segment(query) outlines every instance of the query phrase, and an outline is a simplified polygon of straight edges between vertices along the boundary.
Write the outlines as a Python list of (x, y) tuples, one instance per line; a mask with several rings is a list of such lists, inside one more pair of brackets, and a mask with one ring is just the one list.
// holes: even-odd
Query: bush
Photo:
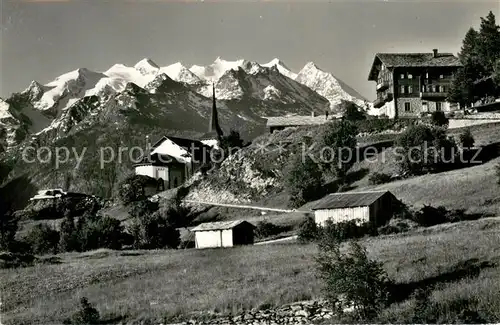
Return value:
[[(158, 211), (161, 217), (165, 218), (169, 224), (176, 228), (186, 227), (190, 224), (191, 220), (189, 217), (190, 210), (184, 206), (182, 206), (178, 200), (175, 200), (170, 202), (166, 205), (158, 209)], [(154, 209), (153, 205), (150, 209)]]
[(369, 176), (369, 180), (368, 180), (370, 185), (375, 185), (384, 184), (390, 182), (392, 179), (391, 175), (383, 173), (374, 172)]
[(304, 243), (310, 242), (314, 241), (318, 239), (319, 231), (319, 230), (314, 218), (310, 216), (309, 216), (305, 218), (305, 219), (301, 224), (299, 228), (298, 234), (298, 238), (299, 242)]
[(497, 181), (498, 185), (500, 185), (500, 163), (498, 164), (497, 164), (495, 168), (496, 170), (496, 175), (498, 180)]
[(325, 226), (320, 228), (319, 233), (321, 241), (331, 241), (340, 242), (345, 241), (351, 239), (355, 239), (363, 237), (367, 235), (376, 235), (376, 230), (368, 223), (364, 223), (359, 220), (350, 220), (348, 221), (335, 223), (331, 220), (327, 220)]
[(140, 218), (142, 217), (151, 215), (157, 211), (158, 211), (159, 207), (159, 203), (157, 202), (153, 202), (146, 199), (145, 200), (133, 202), (129, 211), (129, 214), (134, 218)]
[(286, 174), (286, 186), (291, 198), (291, 203), (293, 207), (298, 207), (321, 196), (323, 179), (322, 177), (322, 173), (317, 164), (309, 156), (305, 156), (302, 162), (302, 157), (298, 156), (290, 165)]
[[(324, 125), (323, 131), (320, 135), (320, 142), (318, 147), (321, 160), (321, 165), (324, 170), (329, 170), (331, 174), (337, 178), (339, 183), (342, 183), (345, 179), (347, 172), (355, 161), (355, 155), (352, 154), (356, 151), (357, 141), (356, 137), (358, 133), (358, 129), (354, 123), (342, 120), (336, 122), (328, 123)], [(329, 150), (323, 151), (323, 148), (329, 148)]]
[(26, 237), (26, 242), (30, 245), (32, 250), (34, 254), (46, 254), (48, 253), (57, 254), (58, 250), (58, 246), (60, 238), (60, 235), (58, 231), (53, 229), (49, 226), (45, 224), (38, 224), (30, 231)]
[(86, 251), (100, 248), (121, 249), (123, 242), (123, 227), (119, 220), (111, 218), (106, 216), (102, 217), (98, 216), (91, 216), (80, 219), (77, 226), (77, 233), (78, 247), (80, 251)]
[(446, 128), (449, 124), (449, 120), (446, 117), (443, 111), (436, 111), (432, 113), (431, 118), (431, 123), (436, 126), (442, 127), (446, 126)]
[(136, 218), (130, 228), (130, 233), (134, 239), (133, 247), (140, 249), (176, 248), (180, 245), (180, 232), (175, 228), (164, 218), (159, 213), (155, 213), (151, 215), (146, 215), (140, 218)]
[(344, 118), (348, 121), (352, 121), (365, 120), (366, 116), (357, 105), (352, 102), (347, 102), (345, 100), (343, 104), (344, 108), (343, 110), (344, 114)]
[(80, 247), (77, 230), (74, 218), (68, 213), (63, 220), (60, 227), (60, 238), (59, 247), (60, 251), (68, 252), (73, 251), (79, 251)]
[(389, 287), (390, 283), (381, 263), (369, 259), (366, 252), (365, 248), (356, 242), (351, 242), (348, 253), (341, 253), (339, 243), (331, 240), (330, 242), (322, 242), (319, 247), (320, 252), (316, 258), (321, 278), (324, 280), (326, 298), (330, 301), (338, 315), (342, 316), (346, 308), (353, 308), (353, 317), (359, 320), (366, 321), (373, 320), (388, 303), (389, 297)]
[(269, 222), (265, 221), (261, 221), (257, 223), (255, 231), (256, 237), (261, 239), (270, 237), (275, 236), (283, 232), (288, 230), (288, 228), (287, 227), (279, 226)]
[(460, 139), (460, 144), (461, 144), (463, 148), (470, 148), (474, 146), (475, 139), (474, 138), (471, 132), (470, 128), (468, 128), (466, 129), (460, 133), (459, 137)]
[(407, 173), (413, 175), (417, 175), (426, 172), (434, 172), (443, 170), (454, 162), (454, 158), (457, 151), (456, 145), (453, 139), (447, 137), (446, 130), (442, 128), (423, 125), (417, 125), (408, 128), (398, 139), (397, 153), (399, 166), (403, 173)]
[(18, 218), (13, 214), (9, 212), (4, 212), (0, 211), (0, 250), (7, 251), (11, 251), (15, 243), (15, 236), (18, 229)]
[(0, 252), (0, 269), (12, 268), (25, 267), (33, 266), (35, 260), (35, 256), (31, 254), (27, 253), (2, 252)]
[(399, 220), (399, 221), (389, 224), (383, 226), (378, 229), (378, 234), (383, 235), (396, 234), (405, 232), (410, 231), (411, 227), (406, 220)]
[(127, 178), (120, 184), (119, 189), (119, 196), (122, 202), (126, 205), (136, 201), (138, 201), (146, 199), (145, 190), (146, 186), (157, 186), (157, 181), (153, 178), (148, 176), (142, 175), (132, 175)]
[(91, 305), (86, 297), (82, 297), (80, 301), (80, 309), (68, 320), (64, 322), (65, 324), (86, 325), (95, 325), (100, 323), (100, 317), (99, 313), (96, 308)]

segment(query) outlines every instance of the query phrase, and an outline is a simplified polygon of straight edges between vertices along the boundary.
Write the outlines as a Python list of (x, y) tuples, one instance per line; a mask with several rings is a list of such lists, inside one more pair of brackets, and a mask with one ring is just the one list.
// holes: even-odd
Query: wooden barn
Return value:
[(190, 230), (195, 233), (195, 248), (206, 248), (227, 247), (231, 247), (239, 245), (251, 245), (254, 241), (254, 230), (255, 226), (248, 222), (243, 220), (236, 220), (232, 221), (227, 221), (204, 223), (197, 226)]
[(396, 204), (398, 201), (394, 195), (388, 191), (371, 191), (367, 192), (336, 193), (328, 195), (319, 201), (313, 208), (316, 224), (324, 226), (327, 220), (331, 220), (335, 223), (343, 222), (351, 220), (359, 220), (363, 223), (368, 222), (376, 226), (384, 225), (392, 218)]

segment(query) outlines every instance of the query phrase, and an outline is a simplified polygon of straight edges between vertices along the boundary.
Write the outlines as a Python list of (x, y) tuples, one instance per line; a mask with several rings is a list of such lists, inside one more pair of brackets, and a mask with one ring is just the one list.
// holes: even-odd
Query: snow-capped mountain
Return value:
[(330, 101), (330, 106), (332, 110), (336, 110), (336, 106), (340, 104), (342, 100), (352, 101), (361, 107), (365, 107), (364, 101), (361, 96), (350, 87), (346, 85), (330, 73), (324, 71), (317, 67), (313, 62), (309, 62), (304, 66), (295, 79), (297, 81), (307, 86)]
[[(203, 120), (208, 118), (208, 110), (211, 105), (212, 83), (215, 83), (218, 105), (230, 128), (247, 129), (246, 123), (250, 123), (249, 130), (261, 127), (266, 122), (259, 117), (285, 115), (290, 113), (308, 115), (313, 111), (322, 114), (325, 110), (334, 109), (341, 100), (350, 100), (363, 107), (364, 102), (359, 94), (329, 73), (322, 71), (312, 63), (308, 63), (298, 74), (294, 73), (278, 57), (264, 64), (242, 59), (230, 61), (218, 58), (208, 66), (193, 66), (189, 69), (179, 62), (163, 67), (148, 58), (143, 59), (132, 66), (116, 64), (101, 73), (84, 68), (68, 72), (43, 85), (34, 80), (26, 89), (3, 102), (0, 112), (3, 130), (8, 130), (8, 137), (4, 131), (0, 138), (9, 139), (8, 147), (27, 139), (28, 135), (55, 134), (59, 137), (83, 125), (91, 125), (96, 118), (125, 113), (130, 114), (143, 113), (152, 107), (159, 114), (168, 108), (168, 116), (174, 121), (182, 121), (179, 127), (202, 131), (205, 127)], [(199, 128), (193, 122), (202, 123)]]
[(274, 59), (267, 63), (262, 65), (264, 67), (271, 67), (276, 66), (279, 72), (287, 77), (292, 79), (296, 79), (297, 75), (297, 74), (291, 71), (280, 59), (276, 58), (274, 58)]

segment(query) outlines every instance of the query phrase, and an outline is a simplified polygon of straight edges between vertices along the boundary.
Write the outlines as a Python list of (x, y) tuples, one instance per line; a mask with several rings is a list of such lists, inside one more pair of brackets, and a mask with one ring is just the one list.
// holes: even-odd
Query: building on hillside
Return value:
[(164, 136), (148, 149), (148, 154), (144, 155), (139, 162), (134, 166), (136, 175), (145, 175), (159, 180), (158, 190), (175, 188), (181, 185), (195, 173), (201, 167), (211, 162), (211, 151), (214, 147), (218, 147), (219, 142), (223, 135), (222, 130), (219, 124), (215, 96), (215, 88), (214, 86), (213, 100), (213, 104), (209, 123), (208, 132), (199, 140), (168, 136)]
[(202, 248), (231, 247), (239, 245), (252, 245), (254, 242), (254, 225), (244, 220), (236, 220), (234, 221), (228, 221), (204, 223), (199, 225), (190, 230), (195, 234), (195, 248), (201, 249)]
[(376, 82), (376, 88), (377, 98), (372, 105), (390, 118), (406, 117), (413, 118), (436, 111), (452, 111), (460, 109), (456, 103), (451, 103), (447, 101), (448, 92), (452, 82), (453, 75), (461, 65), (459, 59), (451, 53), (440, 53), (435, 48), (432, 53), (377, 53), (370, 70), (368, 80)]
[(358, 220), (362, 223), (369, 223), (378, 226), (386, 224), (393, 216), (395, 205), (398, 202), (395, 196), (389, 191), (369, 191), (367, 192), (356, 192), (338, 193), (330, 194), (321, 199), (312, 209), (314, 212), (315, 220), (318, 225), (324, 226), (327, 220), (331, 220), (335, 223), (343, 222), (353, 220)]
[(335, 115), (331, 116), (327, 111), (324, 115), (316, 115), (314, 111), (310, 116), (303, 116), (293, 115), (273, 117), (267, 117), (266, 127), (268, 132), (272, 133), (276, 131), (282, 130), (288, 127), (313, 126), (311, 125), (322, 125), (339, 117)]
[[(151, 147), (151, 153), (143, 157), (139, 163), (135, 164), (135, 173), (139, 175), (143, 175), (151, 177), (163, 182), (163, 189), (169, 189), (178, 187), (188, 179), (204, 164), (210, 161), (210, 157), (211, 147), (198, 140), (187, 139), (168, 136), (164, 136)], [(162, 190), (161, 184), (158, 190)]]

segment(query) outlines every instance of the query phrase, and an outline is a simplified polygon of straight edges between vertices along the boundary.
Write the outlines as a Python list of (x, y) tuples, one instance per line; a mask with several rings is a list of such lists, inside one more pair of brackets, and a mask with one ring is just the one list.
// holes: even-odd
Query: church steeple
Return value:
[(220, 127), (218, 119), (218, 115), (216, 106), (215, 87), (215, 83), (213, 83), (213, 102), (209, 125), (208, 133), (210, 134), (214, 134), (215, 133), (217, 137), (217, 140), (221, 138), (223, 134), (222, 130)]

